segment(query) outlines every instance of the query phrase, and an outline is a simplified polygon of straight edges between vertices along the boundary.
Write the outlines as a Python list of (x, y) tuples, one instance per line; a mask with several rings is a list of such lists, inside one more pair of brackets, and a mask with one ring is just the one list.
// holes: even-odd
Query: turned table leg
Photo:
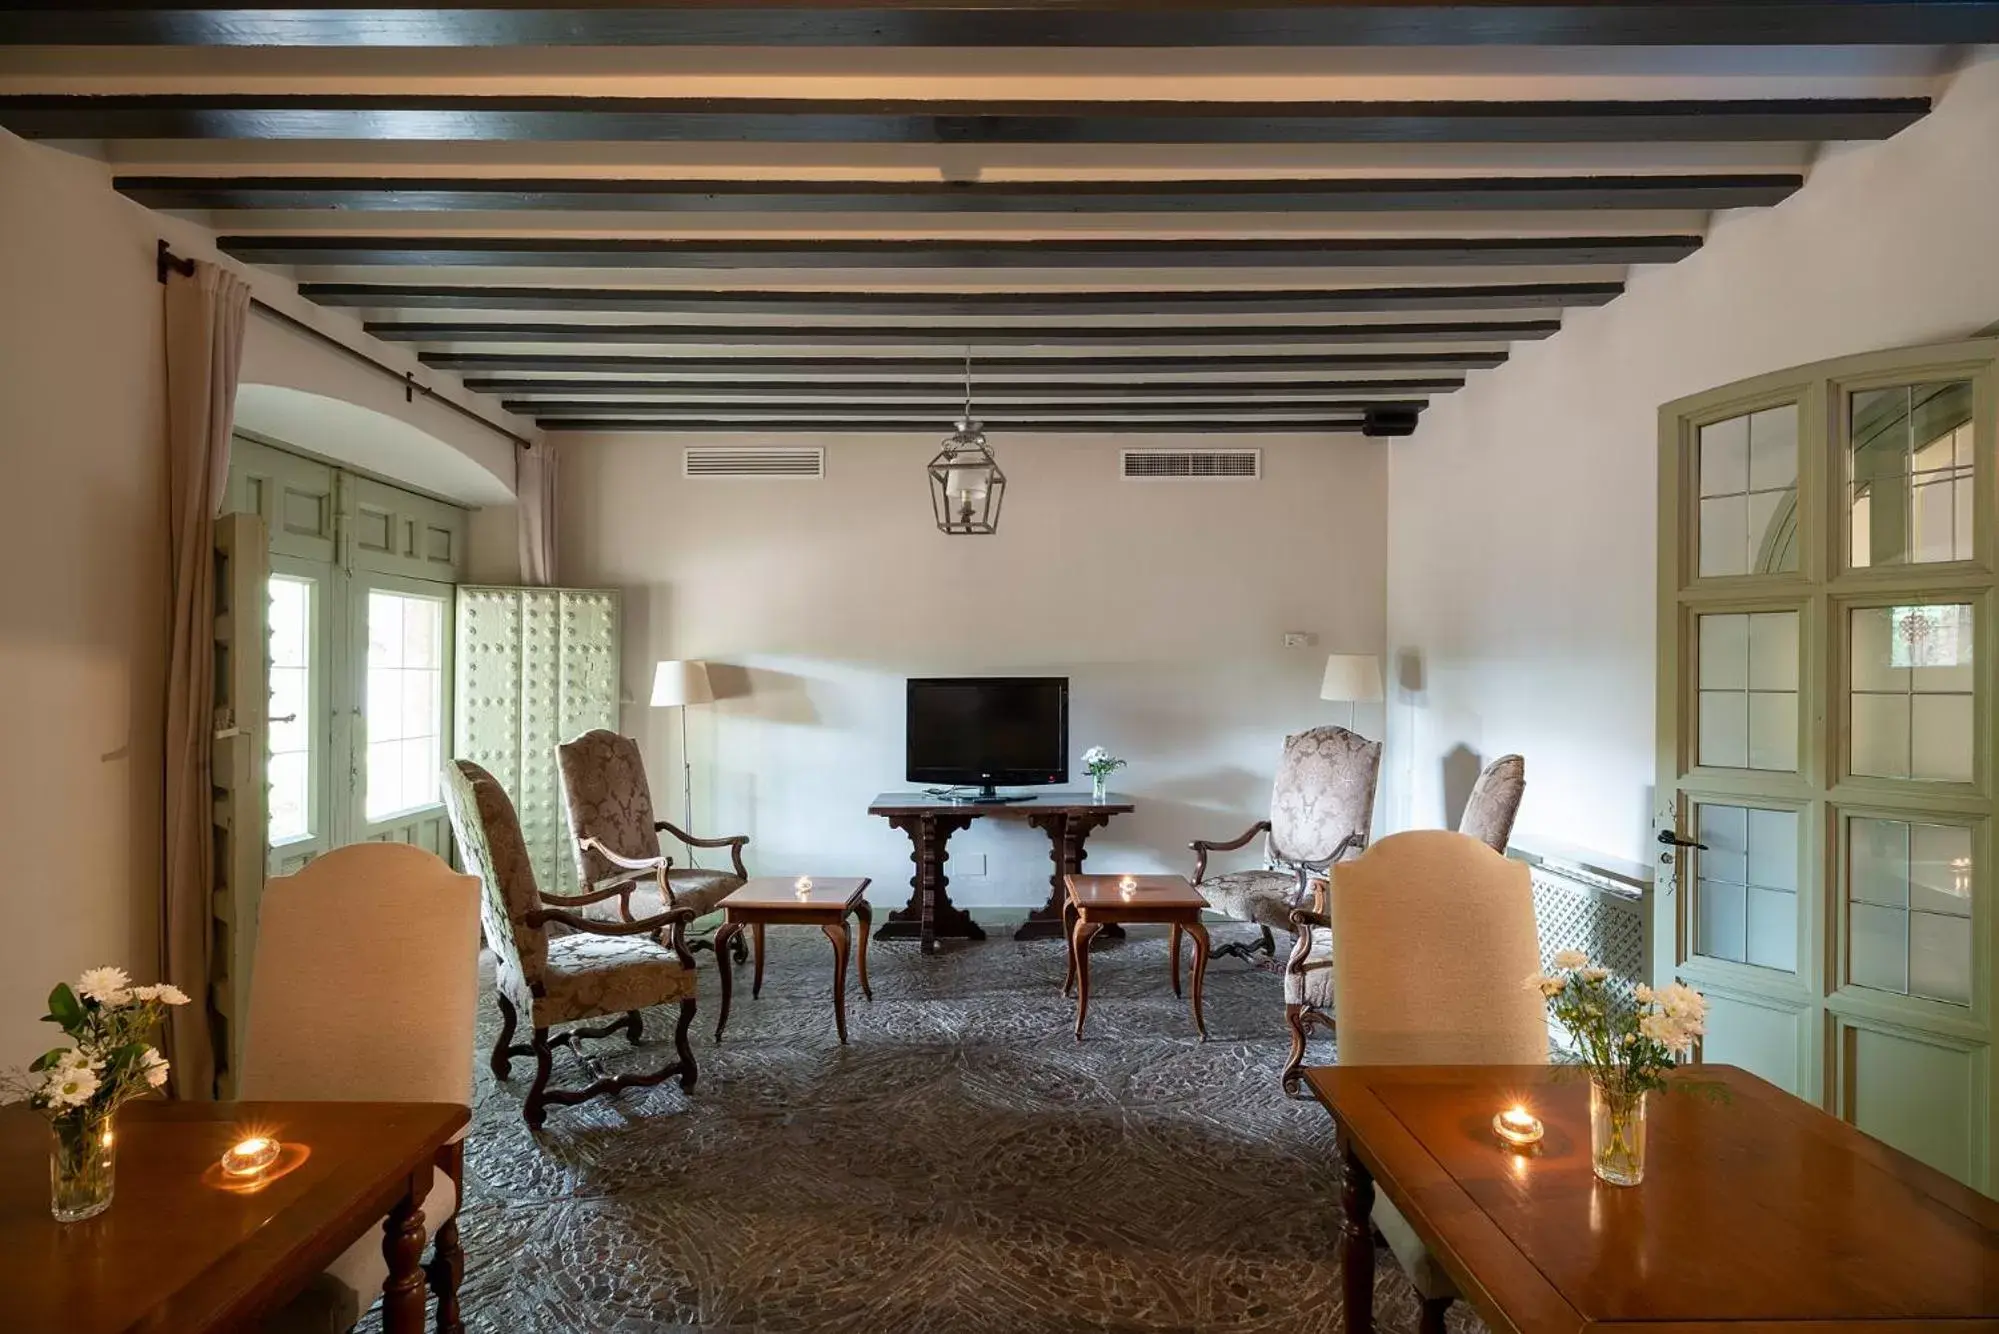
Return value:
[(382, 1327), (385, 1334), (420, 1334), (424, 1324), (426, 1294), (425, 1277), (420, 1264), (424, 1238), (422, 1202), (430, 1186), (434, 1166), (427, 1160), (410, 1176), (404, 1196), (396, 1202), (384, 1222), (382, 1250), (389, 1270), (384, 1282)]
[(1375, 1190), (1372, 1177), (1355, 1150), (1343, 1127), (1336, 1131), (1336, 1147), (1341, 1164), (1341, 1197), (1343, 1216), (1340, 1227), (1340, 1242), (1345, 1328), (1348, 1334), (1373, 1334), (1373, 1288), (1375, 1256), (1371, 1219)]

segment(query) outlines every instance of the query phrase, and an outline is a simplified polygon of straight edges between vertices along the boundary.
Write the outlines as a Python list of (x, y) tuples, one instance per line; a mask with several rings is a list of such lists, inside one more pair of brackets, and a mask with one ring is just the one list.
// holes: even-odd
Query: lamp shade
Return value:
[(655, 670), (650, 703), (654, 707), (668, 707), (711, 702), (714, 698), (706, 663), (698, 660), (682, 661), (658, 661)]
[(1370, 654), (1334, 654), (1328, 656), (1322, 681), (1321, 698), (1329, 701), (1372, 702), (1383, 699), (1383, 684), (1378, 656)]

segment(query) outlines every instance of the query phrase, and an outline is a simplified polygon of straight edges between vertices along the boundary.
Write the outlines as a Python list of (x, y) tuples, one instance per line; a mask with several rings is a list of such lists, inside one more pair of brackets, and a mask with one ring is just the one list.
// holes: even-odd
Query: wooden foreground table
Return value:
[[(1334, 1067), (1306, 1070), (1311, 1090), (1335, 1117), (1344, 1176), (1341, 1248), (1348, 1334), (1371, 1331), (1374, 1248), (1368, 1221), (1377, 1185), (1387, 1194), (1467, 1300), (1494, 1331), (1777, 1334), (1882, 1334), (1891, 1329), (1999, 1329), (1999, 1204), (1741, 1070), (1726, 1066), (1691, 1067), (1689, 1074), (1725, 1083), (1730, 1100), (1716, 1103), (1682, 1091), (1649, 1097), (1649, 1145), (1643, 1183), (1626, 1189), (1597, 1182), (1590, 1167), (1587, 1083), (1543, 1067)], [(1516, 1102), (1526, 1104), (1547, 1126), (1540, 1153), (1526, 1157), (1498, 1147), (1490, 1117)]]
[[(381, 1234), (390, 1269), (382, 1328), (395, 1334), (416, 1334), (424, 1318), (421, 1205), (440, 1154), (469, 1117), (466, 1107), (446, 1104), (330, 1103), (177, 1103), (141, 1100), (117, 1113), (116, 1193), (111, 1208), (91, 1221), (55, 1223), (49, 1211), (49, 1132), (44, 1118), (22, 1107), (0, 1108), (0, 1330), (73, 1334), (194, 1334), (243, 1328), (279, 1307), (365, 1233)], [(288, 1147), (265, 1185), (253, 1193), (223, 1188), (217, 1160), (228, 1146), (255, 1132), (274, 1135)]]

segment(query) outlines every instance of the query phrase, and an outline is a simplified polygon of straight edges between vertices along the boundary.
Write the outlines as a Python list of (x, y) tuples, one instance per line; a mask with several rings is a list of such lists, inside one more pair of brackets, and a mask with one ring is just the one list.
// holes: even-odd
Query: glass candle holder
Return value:
[(276, 1139), (266, 1136), (250, 1136), (233, 1145), (221, 1156), (221, 1168), (227, 1176), (238, 1178), (256, 1176), (269, 1168), (278, 1160), (282, 1147)]
[(1492, 1122), (1494, 1131), (1504, 1145), (1513, 1148), (1526, 1148), (1538, 1144), (1544, 1136), (1544, 1128), (1540, 1120), (1525, 1108), (1517, 1105), (1495, 1115)]

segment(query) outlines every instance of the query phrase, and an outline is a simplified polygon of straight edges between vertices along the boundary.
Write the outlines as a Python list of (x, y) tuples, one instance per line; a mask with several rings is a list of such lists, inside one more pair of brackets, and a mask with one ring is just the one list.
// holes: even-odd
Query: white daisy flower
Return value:
[(87, 970), (79, 977), (76, 987), (77, 992), (86, 998), (108, 1007), (122, 1005), (130, 999), (130, 977), (122, 968), (108, 966)]

